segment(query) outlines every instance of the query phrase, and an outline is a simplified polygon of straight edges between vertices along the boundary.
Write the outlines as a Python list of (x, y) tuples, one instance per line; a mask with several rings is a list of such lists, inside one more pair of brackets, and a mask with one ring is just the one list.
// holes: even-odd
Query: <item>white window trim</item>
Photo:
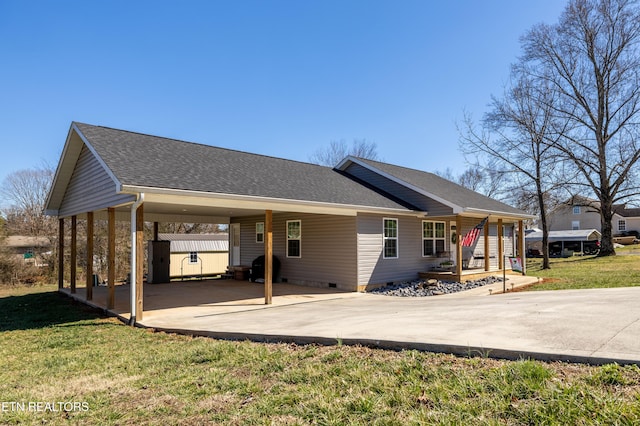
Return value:
[[(302, 237), (302, 221), (298, 219), (299, 220), (292, 220), (286, 221), (286, 258), (302, 258), (302, 245), (301, 241)], [(294, 223), (299, 222), (299, 230), (300, 230), (298, 238), (289, 238), (289, 223)], [(291, 240), (295, 240), (299, 241), (299, 256), (293, 256), (289, 254), (289, 241), (293, 241)]]
[(581, 226), (580, 221), (572, 221), (571, 224), (571, 229), (574, 230), (580, 230), (581, 228)]
[(573, 206), (573, 213), (574, 215), (578, 215), (581, 214), (581, 207), (579, 206)]
[(619, 232), (625, 232), (627, 229), (626, 224), (626, 220), (622, 219), (621, 218), (618, 222), (617, 228)]
[[(447, 244), (446, 229), (446, 222), (442, 221), (427, 220), (423, 220), (422, 223), (421, 233), (422, 239), (422, 245), (421, 249), (422, 253), (422, 257), (428, 257), (432, 258), (437, 256), (437, 251), (435, 251), (431, 254), (424, 254), (424, 241), (429, 240), (433, 241), (433, 245), (434, 251), (436, 248), (436, 240), (442, 240), (444, 244), (444, 251), (446, 251)], [(433, 237), (429, 238), (424, 236), (424, 223), (433, 223)], [(444, 236), (441, 238), (436, 237), (436, 223), (442, 223), (444, 231)]]
[[(399, 259), (399, 221), (397, 218), (393, 218), (385, 217), (382, 224), (382, 244), (383, 242), (382, 249), (383, 259)], [(385, 236), (385, 222), (390, 220), (396, 222), (396, 237), (389, 237)], [(386, 256), (385, 249), (385, 244), (387, 240), (395, 240), (396, 256)]]
[[(265, 235), (264, 228), (264, 222), (256, 222), (256, 228), (255, 226), (256, 233), (256, 237), (255, 235), (256, 240), (254, 241), (259, 244), (263, 244), (264, 242), (264, 233)], [(258, 229), (259, 225), (262, 225), (262, 230), (261, 233)], [(262, 238), (260, 241), (259, 236), (263, 237)]]
[[(198, 258), (199, 258), (198, 253), (197, 251), (192, 251), (190, 252), (189, 253), (189, 264), (197, 264), (199, 263)], [(195, 256), (196, 260), (194, 262), (192, 259), (193, 254), (195, 254)]]

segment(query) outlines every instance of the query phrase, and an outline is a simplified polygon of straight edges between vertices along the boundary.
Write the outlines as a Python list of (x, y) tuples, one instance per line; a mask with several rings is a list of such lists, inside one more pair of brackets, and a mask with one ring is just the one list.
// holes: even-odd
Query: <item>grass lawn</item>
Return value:
[(125, 326), (55, 292), (54, 287), (0, 289), (0, 424), (89, 424), (112, 425), (178, 424), (192, 425), (211, 424), (318, 424), (322, 425), (375, 424), (393, 425), (426, 424), (640, 424), (640, 367), (614, 365), (598, 367), (570, 364), (466, 358), (412, 351), (399, 352), (344, 346), (332, 347), (221, 341), (160, 333)]
[(528, 288), (528, 290), (551, 290), (618, 287), (640, 286), (640, 256), (636, 252), (640, 250), (634, 246), (616, 250), (619, 255), (599, 258), (594, 256), (576, 256), (568, 258), (551, 259), (551, 269), (541, 270), (542, 259), (532, 258), (527, 260), (527, 275), (543, 277), (545, 281)]

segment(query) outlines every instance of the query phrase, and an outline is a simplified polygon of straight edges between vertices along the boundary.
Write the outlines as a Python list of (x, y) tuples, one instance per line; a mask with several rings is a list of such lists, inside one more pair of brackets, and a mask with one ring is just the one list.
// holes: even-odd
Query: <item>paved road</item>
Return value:
[(243, 311), (221, 312), (213, 306), (192, 310), (174, 310), (146, 316), (143, 325), (218, 337), (244, 339), (331, 343), (340, 340), (349, 344), (362, 344), (393, 348), (412, 348), (460, 354), (481, 354), (507, 358), (529, 357), (546, 360), (562, 360), (597, 363), (615, 362), (640, 364), (640, 287), (628, 288), (509, 293), (490, 296), (403, 298), (356, 293), (347, 293), (324, 299)]

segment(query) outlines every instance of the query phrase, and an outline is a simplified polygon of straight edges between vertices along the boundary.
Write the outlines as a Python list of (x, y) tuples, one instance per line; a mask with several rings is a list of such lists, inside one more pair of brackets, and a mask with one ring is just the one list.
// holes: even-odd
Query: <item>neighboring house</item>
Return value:
[[(125, 220), (132, 224), (132, 245), (136, 252), (142, 250), (141, 222), (217, 223), (229, 225), (229, 265), (249, 265), (258, 256), (272, 252), (280, 262), (279, 280), (304, 285), (325, 286), (354, 291), (387, 283), (416, 279), (419, 273), (449, 264), (450, 279), (463, 279), (464, 267), (488, 273), (502, 269), (505, 255), (513, 255), (516, 247), (524, 247), (523, 221), (533, 217), (520, 210), (467, 189), (433, 174), (389, 164), (351, 157), (346, 158), (334, 168), (220, 148), (81, 123), (72, 123), (46, 205), (47, 214), (59, 217), (61, 227), (65, 218)], [(142, 280), (142, 267), (137, 256), (132, 256), (132, 294)], [(460, 240), (473, 229), (478, 238), (463, 250)], [(265, 281), (265, 302), (270, 302), (270, 284)], [(136, 294), (141, 308), (143, 299)]]
[[(601, 226), (599, 209), (600, 203), (596, 200), (591, 199), (579, 196), (574, 196), (566, 202), (552, 210), (548, 216), (550, 231), (576, 230), (582, 230), (595, 229), (601, 232)], [(612, 231), (614, 236), (638, 235), (640, 232), (640, 208), (629, 208), (624, 204), (618, 204), (613, 207)]]
[(226, 271), (229, 263), (228, 252), (228, 233), (206, 234), (177, 234), (159, 233), (158, 240), (170, 242), (170, 278), (212, 276), (222, 274)]
[(44, 260), (43, 255), (47, 255), (51, 253), (51, 243), (48, 237), (18, 236), (7, 236), (1, 243), (19, 260), (25, 263), (32, 264), (39, 267), (47, 266), (46, 260)]

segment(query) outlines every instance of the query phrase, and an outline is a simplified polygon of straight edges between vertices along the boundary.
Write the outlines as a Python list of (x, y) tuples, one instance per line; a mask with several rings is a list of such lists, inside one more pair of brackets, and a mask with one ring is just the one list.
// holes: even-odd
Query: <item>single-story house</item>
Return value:
[[(143, 222), (179, 222), (227, 224), (229, 228), (229, 265), (249, 265), (258, 255), (265, 255), (265, 303), (271, 303), (272, 259), (277, 256), (280, 264), (278, 281), (356, 291), (393, 282), (415, 279), (421, 273), (448, 273), (451, 280), (463, 280), (467, 273), (494, 273), (505, 268), (504, 256), (519, 253), (524, 258), (524, 221), (533, 217), (520, 210), (472, 191), (431, 173), (349, 156), (334, 168), (110, 128), (73, 122), (70, 128), (46, 206), (46, 213), (59, 218), (60, 234), (64, 232), (65, 218), (70, 218), (72, 233), (78, 219), (87, 221), (90, 230), (95, 217), (129, 221), (132, 229), (131, 286), (131, 322), (142, 317)], [(75, 291), (75, 257), (71, 256), (71, 292)], [(87, 237), (87, 252), (91, 255), (93, 240)], [(61, 272), (58, 286), (63, 286)], [(111, 276), (108, 280), (110, 290), (113, 280)], [(59, 269), (66, 267), (60, 260)]]
[[(198, 277), (199, 278), (218, 275), (225, 273), (228, 266), (228, 233), (200, 234), (188, 234), (158, 233), (159, 241), (169, 243), (170, 260), (168, 269), (170, 278)], [(149, 242), (148, 247), (153, 247), (153, 242)], [(153, 254), (148, 257), (153, 260)]]
[[(599, 244), (601, 237), (601, 233), (595, 229), (577, 230), (549, 231), (548, 236), (549, 256), (569, 256), (575, 253), (586, 254), (596, 254), (599, 249)], [(542, 251), (542, 245), (543, 231), (526, 232), (525, 240), (528, 254), (539, 255)]]
[(0, 244), (4, 245), (15, 258), (25, 263), (32, 264), (39, 267), (47, 266), (47, 262), (43, 256), (51, 254), (51, 240), (47, 237), (22, 236), (14, 235), (12, 236), (7, 236), (4, 240), (0, 240)]

